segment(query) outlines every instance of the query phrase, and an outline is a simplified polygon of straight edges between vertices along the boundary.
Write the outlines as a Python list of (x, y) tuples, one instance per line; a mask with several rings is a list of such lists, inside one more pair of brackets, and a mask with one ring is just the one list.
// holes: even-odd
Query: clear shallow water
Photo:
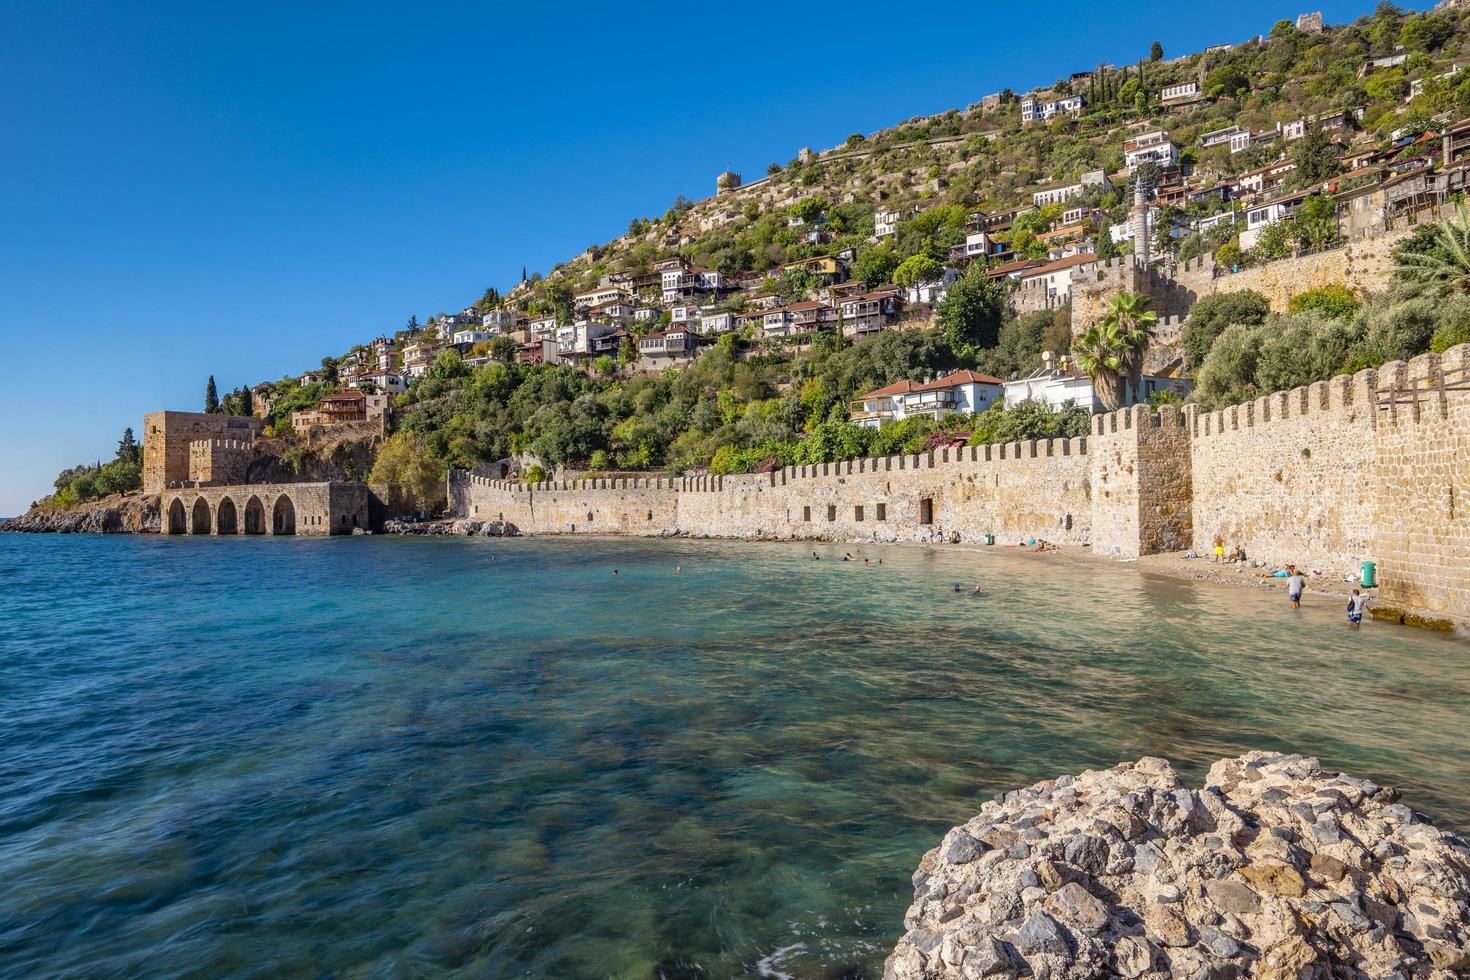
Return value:
[[(1373, 623), (1351, 635), (1336, 601), (1318, 597), (1294, 615), (1282, 597), (996, 551), (864, 550), (884, 566), (841, 563), (842, 549), (704, 542), (357, 538), (328, 541), (0, 535), (0, 975), (725, 977), (876, 977), (910, 898), (909, 878), (922, 853), (996, 791), (1145, 754), (1164, 755), (1197, 778), (1212, 759), (1253, 747), (1290, 748), (1403, 788), (1408, 801), (1449, 825), (1470, 828), (1470, 776), (1464, 722), (1470, 703), (1470, 645)], [(952, 582), (987, 582), (985, 599), (952, 594)]]

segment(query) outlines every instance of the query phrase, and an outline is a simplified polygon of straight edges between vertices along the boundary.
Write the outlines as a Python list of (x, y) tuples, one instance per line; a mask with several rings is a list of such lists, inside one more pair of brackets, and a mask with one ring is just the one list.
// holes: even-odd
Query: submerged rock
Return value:
[(1361, 779), (1325, 773), (1314, 758), (1256, 752), (1214, 764), (1202, 791), (1187, 788), (1166, 761), (1152, 758), (1037, 784), (987, 802), (975, 818), (951, 831), (920, 863), (905, 933), (886, 962), (885, 980), (1033, 977), (1064, 980), (1109, 976), (1142, 978), (1253, 976), (1278, 980), (1341, 977), (1460, 977), (1470, 966), (1470, 846), (1397, 802), (1397, 793)]

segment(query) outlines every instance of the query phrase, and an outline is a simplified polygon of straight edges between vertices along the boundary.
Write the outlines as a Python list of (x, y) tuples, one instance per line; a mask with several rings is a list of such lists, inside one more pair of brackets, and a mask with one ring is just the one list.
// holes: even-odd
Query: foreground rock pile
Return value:
[(1046, 782), (996, 798), (924, 856), (914, 879), (914, 901), (905, 918), (906, 933), (887, 960), (886, 980), (917, 978), (1191, 978), (1470, 977), (1470, 846), (1397, 801), (1397, 793), (1362, 779), (1324, 773), (1315, 759), (1255, 752), (1214, 764), (1201, 791), (1186, 788), (1166, 761), (1152, 758)]

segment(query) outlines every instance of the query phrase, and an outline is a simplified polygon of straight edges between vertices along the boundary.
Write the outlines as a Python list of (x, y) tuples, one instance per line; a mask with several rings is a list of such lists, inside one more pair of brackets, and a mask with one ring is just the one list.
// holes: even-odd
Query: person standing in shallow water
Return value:
[(1289, 574), (1287, 580), (1288, 596), (1293, 608), (1300, 608), (1300, 603), (1306, 582), (1305, 577), (1298, 571), (1294, 565), (1288, 565), (1287, 570)]
[(1347, 617), (1351, 629), (1360, 629), (1368, 597), (1361, 594), (1359, 589), (1354, 588), (1348, 600), (1347, 611)]

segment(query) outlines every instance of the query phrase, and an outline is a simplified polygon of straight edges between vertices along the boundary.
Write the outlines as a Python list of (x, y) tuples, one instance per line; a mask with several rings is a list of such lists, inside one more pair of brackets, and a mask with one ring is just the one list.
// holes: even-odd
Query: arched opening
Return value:
[(244, 534), (257, 535), (264, 534), (266, 530), (264, 509), (263, 505), (258, 497), (252, 496), (245, 506), (244, 519)]
[(167, 522), (167, 534), (187, 534), (187, 520), (185, 508), (180, 499), (176, 497), (172, 500), (168, 509)]
[(277, 535), (294, 535), (296, 530), (296, 521), (293, 504), (289, 497), (283, 494), (276, 501), (273, 508), (273, 533)]
[(202, 497), (198, 497), (193, 505), (190, 530), (192, 534), (200, 535), (209, 534), (211, 529), (211, 517), (208, 502)]
[(219, 505), (216, 518), (216, 533), (222, 535), (233, 535), (238, 533), (238, 516), (236, 507), (231, 498), (224, 498)]

